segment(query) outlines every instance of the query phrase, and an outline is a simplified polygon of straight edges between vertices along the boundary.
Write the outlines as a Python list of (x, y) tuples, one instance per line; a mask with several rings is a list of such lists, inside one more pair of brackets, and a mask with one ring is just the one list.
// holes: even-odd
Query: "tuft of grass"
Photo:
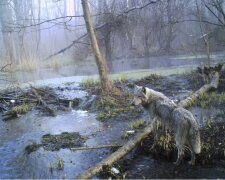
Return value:
[(146, 124), (144, 120), (143, 119), (139, 119), (139, 120), (132, 122), (131, 122), (129, 126), (131, 127), (129, 128), (136, 129), (140, 129), (146, 126)]
[(64, 160), (60, 157), (58, 155), (57, 160), (57, 169), (59, 170), (63, 170), (64, 168)]
[(88, 88), (98, 86), (100, 86), (100, 81), (93, 78), (88, 78), (90, 79), (86, 79), (82, 81), (80, 85), (83, 87)]
[(65, 169), (64, 168), (64, 161), (61, 157), (57, 156), (56, 161), (57, 162), (50, 162), (49, 167), (50, 172), (52, 173), (54, 169), (61, 170)]
[(110, 96), (102, 96), (101, 98), (97, 99), (96, 106), (96, 110), (101, 112), (98, 115), (98, 120), (102, 121), (102, 122), (106, 120), (111, 118), (115, 118), (122, 114), (127, 113), (136, 113), (140, 112), (140, 109), (136, 108), (135, 108), (127, 102), (123, 101), (125, 100), (115, 98)]
[(205, 93), (199, 96), (193, 103), (195, 105), (199, 106), (204, 109), (211, 106), (218, 106), (225, 105), (225, 94), (223, 93), (212, 92), (210, 93)]
[(124, 74), (121, 74), (121, 75), (117, 77), (118, 78), (113, 81), (117, 81), (121, 83), (127, 83), (128, 81), (128, 76)]
[(28, 112), (31, 108), (30, 105), (26, 104), (21, 104), (23, 105), (20, 105), (13, 107), (12, 111), (17, 113), (18, 114), (24, 114)]
[(121, 136), (122, 139), (126, 139), (127, 140), (129, 136), (130, 135), (126, 132), (128, 131), (124, 131), (122, 135)]

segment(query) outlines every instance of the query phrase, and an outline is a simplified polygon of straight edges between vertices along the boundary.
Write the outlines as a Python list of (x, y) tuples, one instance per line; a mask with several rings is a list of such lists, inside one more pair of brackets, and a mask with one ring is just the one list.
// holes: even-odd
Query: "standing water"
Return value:
[[(96, 115), (82, 110), (73, 110), (69, 112), (59, 112), (56, 117), (47, 117), (43, 115), (40, 115), (40, 111), (34, 110), (19, 118), (6, 121), (0, 120), (0, 165), (1, 163), (0, 172), (0, 178), (73, 178), (83, 171), (87, 169), (92, 165), (101, 160), (110, 150), (82, 151), (72, 151), (68, 149), (61, 149), (58, 151), (47, 151), (41, 148), (29, 154), (25, 150), (26, 146), (35, 143), (40, 143), (42, 136), (48, 134), (56, 135), (65, 132), (78, 132), (83, 136), (88, 137), (84, 145), (90, 146), (97, 145), (100, 143), (104, 143), (102, 138), (95, 135), (105, 130), (102, 123), (96, 120)], [(79, 86), (70, 85), (71, 90), (66, 90), (61, 93), (61, 96), (69, 98), (79, 97), (80, 98), (84, 98), (87, 93), (79, 89)], [(56, 170), (58, 169), (51, 166), (56, 163), (58, 159), (63, 159), (64, 163), (64, 170)], [(59, 93), (66, 86), (61, 85), (55, 93)], [(51, 168), (55, 168), (52, 171)]]

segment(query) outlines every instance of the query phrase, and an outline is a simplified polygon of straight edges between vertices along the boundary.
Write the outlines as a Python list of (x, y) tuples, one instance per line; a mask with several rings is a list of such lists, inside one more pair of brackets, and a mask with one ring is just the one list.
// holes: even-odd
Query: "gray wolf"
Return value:
[(177, 160), (173, 163), (179, 165), (183, 159), (185, 147), (187, 147), (191, 152), (191, 160), (189, 163), (193, 165), (195, 164), (195, 155), (201, 153), (201, 147), (199, 127), (196, 120), (191, 112), (177, 105), (171, 100), (163, 94), (152, 89), (145, 87), (137, 86), (135, 85), (133, 105), (142, 105), (150, 114), (152, 118), (153, 123), (159, 121), (168, 128), (174, 131), (176, 146), (178, 150)]

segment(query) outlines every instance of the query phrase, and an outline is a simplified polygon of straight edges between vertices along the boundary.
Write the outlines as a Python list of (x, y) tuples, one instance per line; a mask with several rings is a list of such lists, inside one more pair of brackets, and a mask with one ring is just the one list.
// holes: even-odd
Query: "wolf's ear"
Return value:
[(146, 87), (142, 87), (142, 91), (146, 96)]
[(141, 89), (143, 87), (136, 85), (134, 85), (135, 89)]

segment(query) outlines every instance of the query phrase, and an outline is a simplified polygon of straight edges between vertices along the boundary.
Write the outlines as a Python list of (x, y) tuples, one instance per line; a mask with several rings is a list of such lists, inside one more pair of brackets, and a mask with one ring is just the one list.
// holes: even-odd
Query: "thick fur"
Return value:
[(145, 109), (149, 111), (154, 122), (159, 121), (168, 128), (174, 131), (175, 137), (176, 146), (178, 150), (178, 154), (176, 164), (180, 164), (183, 158), (185, 145), (190, 149), (191, 153), (191, 159), (190, 163), (194, 165), (195, 163), (195, 154), (199, 154), (201, 151), (201, 147), (199, 127), (197, 122), (191, 112), (181, 107), (179, 107), (171, 100), (163, 94), (161, 93), (145, 87), (135, 86), (135, 95), (133, 103), (137, 105), (141, 104)]

